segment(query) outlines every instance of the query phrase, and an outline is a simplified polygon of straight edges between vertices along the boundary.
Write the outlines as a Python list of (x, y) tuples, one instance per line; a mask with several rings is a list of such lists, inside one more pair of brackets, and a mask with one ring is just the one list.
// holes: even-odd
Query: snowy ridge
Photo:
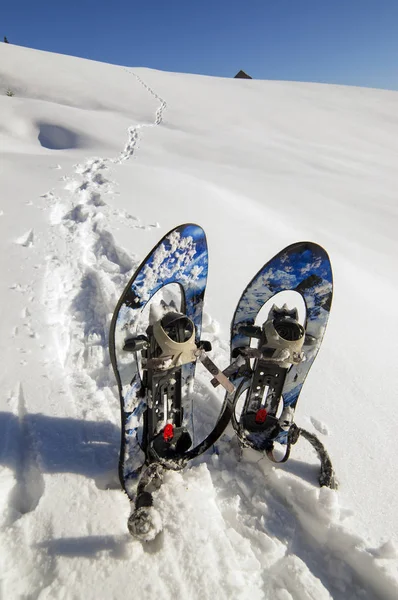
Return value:
[[(393, 371), (385, 376), (384, 356), (394, 355), (392, 336), (376, 331), (379, 354), (369, 342), (368, 314), (374, 314), (374, 300), (361, 293), (364, 279), (390, 302), (377, 304), (379, 319), (388, 318), (390, 332), (398, 323), (389, 307), (397, 294), (391, 279), (392, 253), (396, 246), (396, 169), (391, 157), (397, 149), (398, 130), (394, 126), (398, 94), (279, 82), (254, 82), (251, 88), (232, 81), (122, 68), (0, 44), (0, 85), (15, 87), (16, 97), (0, 97), (0, 155), (6, 167), (0, 174), (2, 295), (7, 317), (0, 322), (2, 351), (0, 426), (0, 551), (1, 597), (23, 599), (125, 597), (131, 592), (145, 598), (320, 600), (327, 599), (396, 599), (398, 580), (394, 501), (395, 449), (382, 443), (395, 431), (394, 412), (388, 402), (397, 383)], [(328, 331), (297, 408), (297, 418), (327, 437), (326, 441), (340, 481), (339, 492), (317, 488), (318, 461), (303, 440), (295, 446), (288, 464), (277, 468), (252, 450), (238, 451), (230, 428), (212, 451), (180, 472), (169, 472), (155, 500), (166, 529), (153, 543), (144, 546), (127, 534), (128, 498), (121, 492), (117, 472), (120, 437), (120, 406), (107, 349), (109, 324), (117, 299), (140, 261), (169, 229), (181, 222), (199, 222), (208, 234), (210, 261), (202, 338), (213, 342), (212, 359), (222, 368), (229, 363), (228, 325), (243, 288), (264, 262), (290, 242), (312, 238), (329, 250), (336, 280), (336, 293)], [(223, 392), (213, 391), (207, 373), (198, 365), (194, 397), (195, 421), (205, 434), (216, 420)], [(39, 137), (45, 129), (54, 148), (44, 147)], [(55, 149), (61, 137), (68, 146)], [(37, 128), (45, 113), (47, 126)], [(31, 69), (22, 68), (28, 58)]]

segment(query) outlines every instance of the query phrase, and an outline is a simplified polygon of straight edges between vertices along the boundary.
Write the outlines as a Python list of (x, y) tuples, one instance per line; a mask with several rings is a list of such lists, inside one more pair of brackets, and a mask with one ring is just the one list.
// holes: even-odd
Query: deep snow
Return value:
[[(398, 531), (396, 460), (397, 318), (397, 217), (398, 93), (327, 85), (221, 79), (115, 66), (0, 44), (0, 216), (1, 318), (0, 495), (0, 551), (1, 595), (5, 598), (123, 598), (138, 595), (147, 598), (396, 598), (398, 593), (397, 549)], [(287, 244), (307, 238), (324, 246), (331, 256), (334, 274), (334, 303), (323, 345), (302, 392), (296, 415), (297, 423), (319, 434), (329, 451), (341, 486), (338, 492), (316, 488), (317, 460), (304, 441), (294, 447), (290, 461), (279, 469), (249, 450), (239, 462), (231, 430), (218, 442), (218, 452), (201, 457), (183, 473), (169, 473), (156, 501), (166, 527), (159, 539), (148, 547), (132, 539), (125, 528), (130, 504), (118, 485), (119, 401), (107, 349), (107, 335), (113, 307), (134, 269), (163, 234), (182, 222), (198, 222), (207, 232), (210, 256), (204, 335), (214, 343), (213, 357), (222, 368), (228, 363), (228, 327), (242, 289), (265, 261)], [(220, 397), (211, 388), (207, 374), (200, 367), (196, 394), (206, 423), (215, 418)]]

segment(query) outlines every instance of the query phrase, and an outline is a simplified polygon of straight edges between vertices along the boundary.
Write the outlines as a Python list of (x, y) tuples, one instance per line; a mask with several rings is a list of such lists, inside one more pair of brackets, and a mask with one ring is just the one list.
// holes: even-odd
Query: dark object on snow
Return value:
[(247, 74), (242, 70), (240, 70), (235, 76), (234, 78), (247, 79), (252, 79), (252, 77)]
[(4, 36), (4, 43), (9, 43), (7, 38), (8, 37)]

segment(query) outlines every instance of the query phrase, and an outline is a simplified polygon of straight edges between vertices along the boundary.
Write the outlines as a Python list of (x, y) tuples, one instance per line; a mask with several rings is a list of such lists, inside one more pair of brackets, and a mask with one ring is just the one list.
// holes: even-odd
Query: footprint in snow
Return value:
[(51, 191), (41, 195), (40, 198), (46, 199), (47, 200), (51, 200), (55, 198), (55, 197), (54, 193)]
[(74, 193), (78, 190), (81, 185), (81, 182), (77, 180), (69, 179), (66, 184), (65, 187), (66, 190), (72, 193)]
[(367, 548), (367, 552), (373, 556), (378, 559), (385, 559), (389, 560), (398, 558), (398, 549), (392, 540), (389, 540), (382, 544), (381, 544), (379, 548)]
[(21, 315), (21, 317), (24, 319), (30, 317), (31, 315), (31, 313), (28, 307), (26, 307), (22, 310)]
[(19, 284), (20, 283), (13, 283), (9, 288), (9, 289), (14, 290), (18, 292), (25, 293), (29, 290), (28, 286)]
[(32, 247), (34, 244), (34, 230), (32, 229), (27, 232), (14, 241), (16, 242), (15, 243), (24, 247)]
[(86, 203), (97, 207), (106, 206), (106, 202), (103, 201), (100, 194), (96, 192), (91, 192), (90, 195), (89, 199)]
[(318, 432), (324, 435), (329, 435), (329, 430), (327, 426), (322, 422), (315, 418), (311, 416), (310, 419), (313, 426)]
[(93, 171), (97, 171), (101, 169), (105, 169), (107, 168), (106, 164), (106, 160), (99, 158), (95, 158), (97, 159), (92, 159), (88, 160), (85, 164), (81, 164), (75, 165), (75, 171), (77, 174), (86, 175), (90, 174)]
[(101, 186), (106, 184), (110, 182), (100, 173), (96, 173), (91, 177), (91, 181), (98, 185), (102, 185)]
[(158, 224), (156, 221), (156, 223), (145, 225), (135, 225), (134, 228), (139, 229), (146, 231), (148, 231), (155, 228), (160, 228), (159, 222)]
[(39, 337), (35, 331), (32, 327), (30, 323), (25, 323), (24, 325), (26, 332), (27, 333), (29, 337), (36, 339)]
[(65, 220), (69, 220), (78, 223), (82, 223), (86, 221), (89, 215), (89, 214), (86, 209), (84, 204), (77, 204), (73, 209), (63, 216), (64, 221)]

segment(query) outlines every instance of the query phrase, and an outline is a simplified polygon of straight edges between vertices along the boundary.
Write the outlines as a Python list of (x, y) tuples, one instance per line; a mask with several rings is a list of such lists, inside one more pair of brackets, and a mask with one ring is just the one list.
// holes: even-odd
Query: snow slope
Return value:
[[(232, 80), (126, 68), (0, 44), (0, 187), (1, 343), (0, 468), (0, 570), (2, 598), (197, 598), (255, 599), (396, 598), (398, 594), (398, 545), (396, 415), (397, 355), (397, 224), (398, 93), (386, 91), (300, 83)], [(217, 452), (200, 458), (183, 473), (169, 473), (156, 501), (165, 523), (165, 531), (153, 544), (143, 545), (127, 534), (128, 501), (118, 485), (119, 402), (107, 350), (107, 334), (113, 307), (136, 266), (163, 234), (174, 226), (187, 221), (199, 223), (207, 232), (211, 267), (206, 301), (205, 336), (213, 341), (215, 361), (223, 368), (228, 362), (228, 326), (241, 291), (261, 265), (284, 246), (306, 238), (327, 248), (334, 268), (335, 296), (327, 333), (298, 405), (297, 423), (319, 434), (330, 452), (340, 484), (339, 492), (316, 488), (317, 459), (303, 441), (294, 447), (290, 461), (279, 469), (249, 450), (239, 459), (231, 430), (218, 443)], [(207, 423), (215, 420), (220, 398), (210, 388), (207, 375), (200, 370), (196, 393)]]

